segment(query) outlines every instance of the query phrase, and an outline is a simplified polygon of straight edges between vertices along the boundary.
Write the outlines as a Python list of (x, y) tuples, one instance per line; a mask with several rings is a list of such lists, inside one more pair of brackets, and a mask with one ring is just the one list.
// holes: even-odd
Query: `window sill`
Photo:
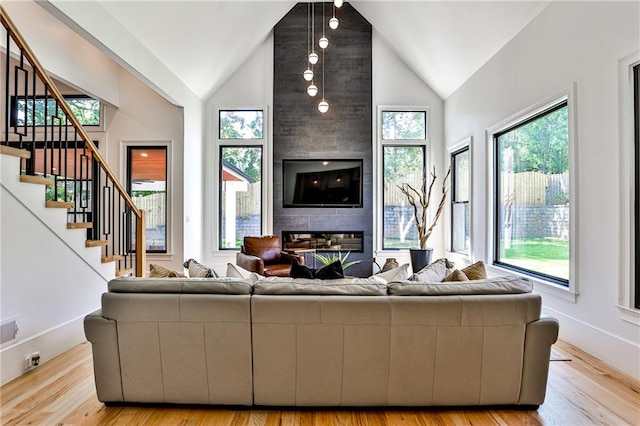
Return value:
[(577, 297), (579, 293), (570, 288), (556, 284), (525, 274), (519, 273), (510, 269), (501, 268), (494, 265), (486, 265), (487, 271), (493, 273), (502, 275), (507, 274), (520, 276), (526, 278), (531, 279), (534, 285), (534, 290), (574, 303), (577, 303)]
[(158, 261), (167, 261), (174, 260), (174, 254), (172, 253), (147, 253), (146, 257), (147, 261), (151, 260)]
[(620, 311), (621, 319), (625, 321), (636, 325), (640, 325), (640, 310), (635, 309), (619, 305), (615, 305)]

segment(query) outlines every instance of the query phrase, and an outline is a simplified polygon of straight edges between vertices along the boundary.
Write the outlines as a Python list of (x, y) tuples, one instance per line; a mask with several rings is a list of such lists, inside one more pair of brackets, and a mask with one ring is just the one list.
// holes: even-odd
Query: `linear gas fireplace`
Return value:
[(283, 249), (291, 251), (299, 250), (312, 249), (316, 251), (336, 251), (363, 252), (363, 231), (358, 231), (354, 232), (350, 231), (282, 231)]

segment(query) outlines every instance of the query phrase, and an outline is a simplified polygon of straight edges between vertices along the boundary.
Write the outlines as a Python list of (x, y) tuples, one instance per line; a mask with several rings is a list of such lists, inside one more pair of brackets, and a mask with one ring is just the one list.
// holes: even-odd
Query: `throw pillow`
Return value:
[(465, 273), (457, 269), (455, 269), (455, 270), (446, 276), (442, 281), (445, 282), (452, 282), (469, 281), (469, 279), (465, 274)]
[(410, 281), (431, 282), (441, 282), (446, 277), (448, 273), (448, 269), (452, 267), (452, 263), (445, 258), (441, 258), (433, 262), (425, 267), (419, 271), (414, 273), (408, 278)]
[(154, 264), (149, 264), (150, 271), (149, 278), (187, 278), (184, 274), (171, 270), (160, 265)]
[(183, 266), (188, 269), (189, 273), (189, 277), (214, 278), (218, 277), (217, 273), (211, 268), (208, 268), (195, 260), (191, 258), (184, 262)]
[(385, 282), (400, 281), (408, 279), (409, 273), (408, 275), (409, 264), (407, 263), (402, 265), (384, 272), (379, 273), (371, 276), (370, 278), (378, 278), (384, 280)]
[(257, 281), (264, 277), (254, 272), (249, 271), (237, 265), (231, 263), (227, 263), (226, 277), (239, 278), (253, 282)]
[(314, 278), (321, 279), (335, 279), (344, 278), (344, 275), (342, 265), (340, 261), (336, 261), (315, 271)]
[(481, 260), (461, 270), (466, 275), (469, 280), (487, 279), (487, 276), (485, 266), (482, 260)]
[(303, 278), (314, 279), (314, 270), (303, 265), (300, 265), (297, 259), (293, 258), (290, 273), (290, 277), (295, 278)]

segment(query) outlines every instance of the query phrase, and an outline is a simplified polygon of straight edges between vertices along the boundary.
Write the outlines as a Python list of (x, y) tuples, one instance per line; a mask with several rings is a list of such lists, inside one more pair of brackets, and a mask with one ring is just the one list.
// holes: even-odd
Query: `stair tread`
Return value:
[(108, 241), (106, 240), (86, 240), (85, 242), (85, 246), (88, 247), (93, 247), (104, 246), (108, 245)]
[(123, 259), (123, 256), (119, 255), (114, 255), (110, 256), (102, 256), (102, 263), (106, 263), (116, 261)]
[(116, 270), (116, 276), (118, 277), (123, 276), (130, 275), (134, 273), (134, 269), (132, 268), (127, 268), (123, 269), (120, 269)]
[(41, 176), (23, 175), (20, 175), (20, 181), (24, 183), (28, 183), (46, 185), (54, 185), (55, 183), (54, 179), (50, 178), (46, 178)]
[(16, 148), (4, 145), (0, 145), (0, 153), (17, 157), (27, 159), (31, 158), (31, 153), (25, 149)]
[(75, 222), (73, 223), (67, 223), (67, 229), (87, 229), (92, 228), (92, 223), (88, 222)]
[(47, 208), (65, 208), (69, 209), (74, 207), (74, 203), (72, 202), (52, 201), (46, 201), (46, 204), (45, 204)]

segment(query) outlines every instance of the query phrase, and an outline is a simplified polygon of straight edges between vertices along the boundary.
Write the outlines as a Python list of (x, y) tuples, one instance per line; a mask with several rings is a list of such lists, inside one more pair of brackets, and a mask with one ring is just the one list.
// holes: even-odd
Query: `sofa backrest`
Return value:
[(514, 295), (390, 296), (378, 297), (287, 295), (252, 295), (252, 326), (254, 377), (254, 402), (259, 405), (337, 405), (348, 406), (371, 405), (449, 405), (512, 404), (518, 401), (522, 376), (525, 337), (528, 324), (540, 318), (540, 295), (527, 293)]
[(248, 279), (228, 277), (214, 278), (150, 278), (128, 277), (119, 277), (108, 282), (108, 291), (115, 293), (182, 293), (205, 294), (252, 294), (252, 281)]

